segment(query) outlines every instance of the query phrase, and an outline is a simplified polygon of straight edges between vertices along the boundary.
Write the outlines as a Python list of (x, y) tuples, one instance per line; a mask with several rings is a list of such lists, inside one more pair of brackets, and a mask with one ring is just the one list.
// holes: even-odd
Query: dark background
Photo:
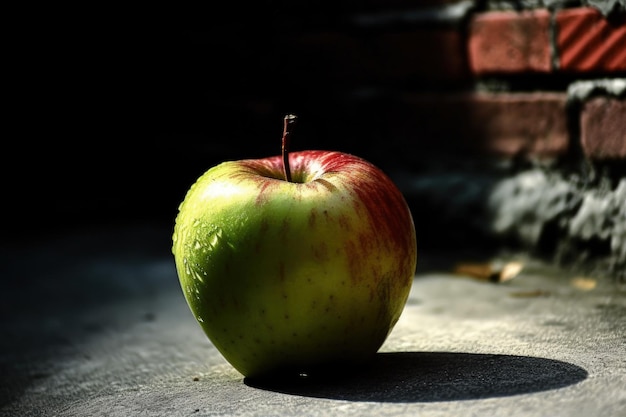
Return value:
[(122, 11), (104, 12), (93, 10), (71, 17), (70, 11), (41, 11), (35, 16), (21, 16), (10, 41), (8, 113), (3, 160), (5, 237), (12, 239), (30, 235), (55, 233), (88, 226), (141, 222), (173, 223), (177, 207), (191, 183), (210, 166), (227, 159), (262, 157), (279, 153), (284, 114), (294, 113), (300, 116), (292, 149), (333, 149), (359, 154), (386, 169), (394, 166), (393, 155), (406, 155), (406, 145), (392, 145), (381, 127), (386, 116), (376, 112), (376, 106), (355, 104), (355, 97), (366, 97), (370, 88), (397, 88), (394, 82), (378, 78), (371, 69), (383, 62), (356, 63), (355, 68), (338, 68), (330, 50), (319, 51), (314, 43), (304, 50), (296, 40), (312, 32), (351, 33), (358, 30), (361, 39), (376, 35), (355, 27), (351, 19), (357, 13), (375, 11), (380, 5), (344, 2), (291, 3), (270, 1), (237, 3), (200, 12), (201, 22), (177, 20), (163, 11), (121, 19)]

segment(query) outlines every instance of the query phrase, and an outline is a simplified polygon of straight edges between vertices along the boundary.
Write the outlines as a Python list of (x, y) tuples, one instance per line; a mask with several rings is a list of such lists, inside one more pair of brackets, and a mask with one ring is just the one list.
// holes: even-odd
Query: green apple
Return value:
[(413, 281), (417, 259), (415, 228), (409, 208), (401, 192), (383, 171), (364, 159), (343, 152), (314, 150), (288, 153), (285, 145), (292, 117), (285, 118), (282, 156), (223, 162), (209, 169), (191, 186), (179, 208), (174, 228), (172, 250), (181, 287), (190, 309), (211, 342), (234, 368), (247, 377), (266, 377), (284, 373), (307, 374), (330, 364), (347, 364), (365, 362), (379, 350), (401, 315)]

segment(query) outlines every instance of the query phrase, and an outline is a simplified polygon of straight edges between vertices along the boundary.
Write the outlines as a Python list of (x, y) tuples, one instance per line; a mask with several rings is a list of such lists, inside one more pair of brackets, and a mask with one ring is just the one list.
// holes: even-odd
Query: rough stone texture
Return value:
[(576, 8), (556, 11), (556, 47), (559, 60), (560, 71), (584, 73), (606, 73), (617, 72), (626, 70), (626, 23), (626, 17), (621, 17), (615, 22), (608, 20), (597, 10), (593, 8)]
[(580, 123), (581, 143), (586, 155), (590, 158), (595, 160), (620, 159), (626, 159), (626, 100), (618, 100), (607, 97), (596, 97), (584, 103), (582, 107), (582, 112), (580, 116)]
[(626, 299), (620, 296), (625, 290), (597, 277), (580, 277), (576, 272), (551, 269), (523, 258), (501, 258), (523, 262), (522, 273), (509, 282), (494, 284), (450, 273), (457, 262), (479, 260), (444, 252), (443, 259), (423, 253), (404, 314), (370, 367), (325, 377), (261, 382), (244, 380), (221, 356), (206, 338), (185, 304), (169, 251), (171, 228), (162, 226), (93, 230), (2, 246), (0, 306), (0, 415), (5, 416), (283, 416), (454, 416), (465, 415), (516, 416), (621, 417), (626, 406), (624, 348)]
[(500, 181), (492, 188), (488, 202), (492, 219), (491, 227), (495, 235), (520, 241), (529, 247), (537, 248), (549, 225), (555, 224), (560, 228), (567, 227), (567, 217), (571, 217), (580, 203), (581, 196), (576, 193), (572, 184), (559, 176), (552, 176), (542, 170), (538, 169), (523, 172)]
[(469, 26), (468, 49), (470, 67), (473, 72), (479, 75), (490, 74), (511, 74), (527, 72), (548, 73), (552, 70), (550, 35), (550, 12), (546, 9), (539, 9), (530, 11), (514, 12), (504, 11), (472, 14)]
[[(626, 178), (623, 178), (614, 190), (591, 190), (584, 193), (582, 203), (574, 217), (570, 220), (567, 231), (569, 236), (576, 240), (584, 242), (597, 242), (601, 245), (608, 246), (613, 255), (614, 268), (626, 268)], [(626, 272), (621, 274), (626, 277)]]
[(611, 237), (611, 250), (616, 254), (615, 265), (615, 269), (622, 268), (626, 269), (626, 204), (623, 203), (626, 201), (626, 179), (623, 179), (620, 183), (614, 195), (612, 208), (616, 214)]
[(582, 3), (595, 8), (601, 12), (605, 16), (622, 16), (626, 15), (626, 0), (587, 0)]
[(487, 171), (481, 168), (456, 167), (445, 171), (412, 176), (408, 174), (394, 176), (418, 218), (429, 218), (428, 222), (417, 225), (418, 235), (423, 236), (427, 247), (471, 248), (476, 245), (486, 248), (521, 250), (563, 266), (577, 268), (582, 272), (607, 276), (620, 281), (626, 281), (626, 240), (623, 233), (626, 228), (625, 201), (626, 178), (614, 180), (603, 178), (592, 181), (584, 179), (578, 174), (566, 173), (545, 166), (519, 170)]
[(576, 102), (582, 102), (588, 99), (598, 96), (606, 96), (614, 98), (626, 98), (626, 78), (601, 78), (597, 79), (576, 81), (569, 84), (567, 91), (569, 101)]
[(546, 7), (552, 9), (559, 9), (567, 7), (588, 6), (595, 8), (605, 16), (609, 17), (614, 16), (619, 16), (626, 12), (626, 0), (486, 0), (486, 8), (490, 10), (511, 10), (530, 9)]
[(610, 265), (613, 274), (622, 280), (626, 279), (626, 241), (623, 230), (626, 226), (626, 218), (624, 211), (626, 192), (626, 179), (621, 179), (614, 188), (609, 184), (602, 184), (592, 187), (582, 184), (579, 179), (568, 178), (556, 173), (549, 173), (542, 170), (530, 170), (501, 181), (494, 187), (490, 197), (489, 204), (492, 209), (492, 227), (496, 236), (511, 236), (517, 241), (539, 253), (544, 251), (579, 262), (589, 258), (605, 258)]
[(485, 2), (487, 10), (512, 10), (516, 11), (529, 9), (546, 8), (546, 1), (542, 0), (487, 0)]

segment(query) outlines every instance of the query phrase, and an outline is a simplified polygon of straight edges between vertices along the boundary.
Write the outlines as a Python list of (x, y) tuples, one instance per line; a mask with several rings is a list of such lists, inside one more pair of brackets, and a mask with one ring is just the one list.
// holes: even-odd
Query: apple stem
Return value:
[(291, 172), (289, 162), (289, 140), (293, 130), (297, 118), (298, 117), (292, 114), (287, 114), (284, 119), (284, 126), (282, 138), (282, 149), (283, 169), (285, 180), (289, 182), (292, 182)]

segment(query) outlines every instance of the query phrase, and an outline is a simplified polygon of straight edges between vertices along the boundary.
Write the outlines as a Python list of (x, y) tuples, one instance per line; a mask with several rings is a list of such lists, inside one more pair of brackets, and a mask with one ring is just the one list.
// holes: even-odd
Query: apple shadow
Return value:
[(395, 353), (378, 353), (369, 367), (347, 371), (326, 373), (322, 375), (283, 379), (258, 380), (244, 379), (244, 383), (251, 387), (276, 392), (318, 398), (354, 401), (387, 402), (424, 402), (457, 401), (509, 396), (552, 390), (575, 384), (587, 378), (588, 374), (583, 368), (566, 362), (537, 357), (506, 355), (439, 352), (399, 352)]

